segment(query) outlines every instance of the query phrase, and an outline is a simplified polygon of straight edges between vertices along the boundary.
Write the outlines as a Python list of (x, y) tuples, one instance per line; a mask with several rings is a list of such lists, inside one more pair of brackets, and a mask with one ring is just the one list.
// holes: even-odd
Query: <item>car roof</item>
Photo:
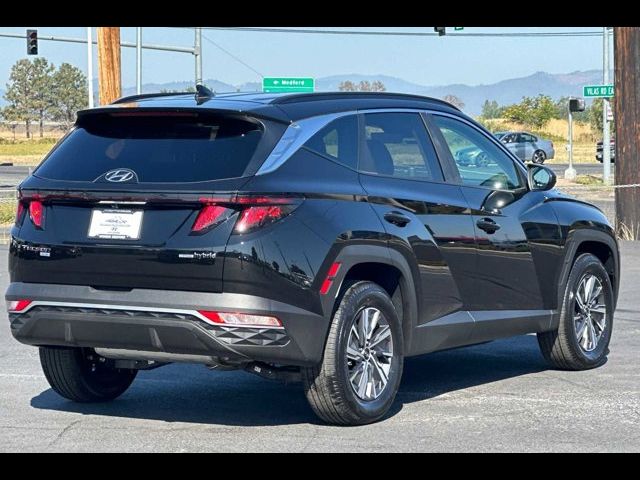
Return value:
[(217, 94), (213, 96), (196, 98), (195, 93), (159, 93), (128, 96), (117, 100), (110, 105), (82, 111), (86, 113), (98, 110), (110, 110), (118, 108), (166, 109), (228, 110), (288, 122), (319, 115), (357, 110), (394, 108), (427, 109), (462, 114), (456, 107), (442, 100), (418, 95), (384, 92), (336, 92), (292, 93), (279, 94), (255, 92), (251, 93), (234, 92)]

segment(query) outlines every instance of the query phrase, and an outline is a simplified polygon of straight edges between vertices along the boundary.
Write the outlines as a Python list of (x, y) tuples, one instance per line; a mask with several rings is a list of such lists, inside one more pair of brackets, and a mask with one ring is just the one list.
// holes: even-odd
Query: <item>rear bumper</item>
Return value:
[[(15, 282), (10, 284), (6, 294), (6, 301), (28, 299), (33, 301), (24, 312), (9, 314), (12, 334), (20, 342), (31, 345), (49, 345), (106, 348), (214, 357), (228, 361), (261, 361), (285, 365), (315, 365), (321, 360), (329, 323), (323, 316), (269, 299), (239, 294), (135, 289), (130, 291), (105, 291), (82, 286), (26, 283)], [(212, 325), (199, 317), (196, 310), (206, 310), (249, 313), (276, 316), (284, 325), (280, 328)]]

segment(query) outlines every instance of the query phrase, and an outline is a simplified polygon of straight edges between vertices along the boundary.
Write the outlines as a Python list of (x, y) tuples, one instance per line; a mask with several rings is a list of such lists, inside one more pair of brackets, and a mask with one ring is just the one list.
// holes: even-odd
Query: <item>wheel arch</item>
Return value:
[(559, 286), (561, 287), (565, 285), (572, 267), (576, 259), (580, 255), (586, 253), (592, 254), (598, 258), (604, 266), (610, 278), (614, 295), (614, 305), (616, 304), (618, 295), (620, 276), (619, 249), (616, 239), (612, 236), (602, 231), (582, 229), (571, 232), (568, 236), (565, 251), (564, 262), (560, 273)]
[(327, 295), (322, 299), (323, 309), (326, 315), (331, 317), (339, 304), (344, 293), (350, 284), (355, 281), (363, 280), (375, 282), (385, 289), (391, 298), (401, 319), (403, 330), (404, 350), (409, 351), (411, 343), (412, 332), (417, 324), (418, 314), (418, 301), (413, 273), (407, 261), (400, 253), (385, 246), (361, 245), (350, 245), (341, 250), (334, 261), (341, 264), (340, 269), (334, 280), (336, 287), (333, 295)]

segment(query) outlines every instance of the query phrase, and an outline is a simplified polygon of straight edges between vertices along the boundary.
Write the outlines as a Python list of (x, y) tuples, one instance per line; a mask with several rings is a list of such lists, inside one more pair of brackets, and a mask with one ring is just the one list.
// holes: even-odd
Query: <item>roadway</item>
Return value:
[[(582, 164), (574, 164), (574, 168), (576, 169), (578, 175), (603, 175), (603, 165), (600, 163), (584, 163)], [(551, 168), (555, 172), (558, 177), (563, 177), (565, 170), (570, 166), (567, 164), (557, 164), (549, 163), (545, 165)], [(615, 171), (615, 166), (616, 165), (612, 164), (611, 174), (613, 175)]]

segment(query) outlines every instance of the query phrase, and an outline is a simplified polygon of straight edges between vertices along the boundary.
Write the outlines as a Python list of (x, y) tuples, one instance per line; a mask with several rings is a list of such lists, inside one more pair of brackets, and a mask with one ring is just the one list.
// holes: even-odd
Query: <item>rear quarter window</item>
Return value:
[(87, 121), (74, 129), (49, 155), (35, 173), (39, 177), (57, 180), (93, 182), (111, 169), (126, 168), (134, 171), (140, 183), (159, 183), (194, 182), (243, 177), (256, 151), (263, 135), (262, 123), (241, 118), (225, 116), (187, 116), (183, 117), (141, 116), (123, 117), (103, 115)]

